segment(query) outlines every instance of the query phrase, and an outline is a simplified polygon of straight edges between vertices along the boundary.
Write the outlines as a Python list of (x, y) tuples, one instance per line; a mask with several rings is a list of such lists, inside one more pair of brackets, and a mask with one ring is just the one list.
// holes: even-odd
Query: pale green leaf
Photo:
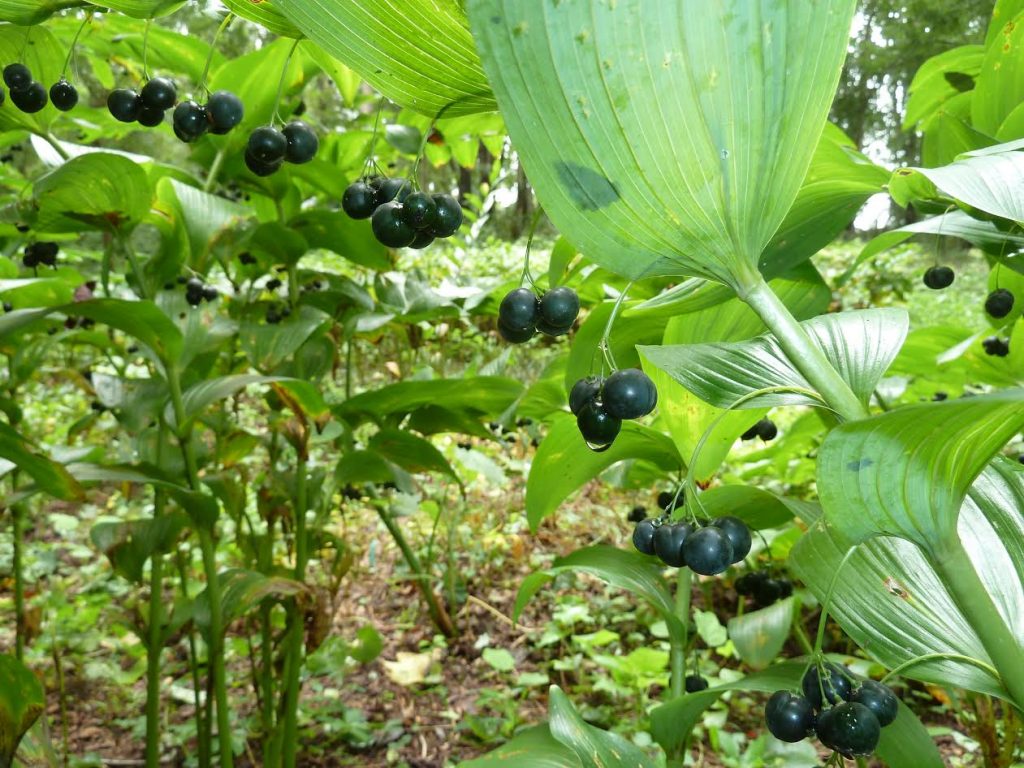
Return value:
[(599, 729), (586, 723), (573, 706), (569, 699), (558, 686), (552, 686), (549, 695), (549, 711), (551, 734), (560, 742), (575, 752), (583, 768), (654, 768), (654, 763), (637, 747), (619, 735)]
[(44, 711), (46, 703), (45, 692), (41, 682), (21, 661), (10, 655), (0, 655), (0, 765), (10, 766), (22, 738)]
[(788, 638), (794, 615), (794, 611), (798, 610), (798, 601), (791, 597), (777, 602), (767, 607), (730, 618), (728, 622), (728, 634), (740, 659), (755, 669), (765, 668), (780, 655)]

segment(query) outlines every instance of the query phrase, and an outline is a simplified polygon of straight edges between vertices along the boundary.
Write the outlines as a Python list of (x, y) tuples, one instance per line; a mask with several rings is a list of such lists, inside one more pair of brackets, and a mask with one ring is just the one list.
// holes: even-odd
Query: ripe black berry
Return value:
[(412, 192), (412, 186), (408, 179), (394, 178), (382, 180), (376, 188), (376, 205), (379, 206), (391, 201), (396, 200), (402, 203)]
[[(759, 607), (767, 607), (778, 601), (783, 595), (783, 581), (771, 578), (764, 578), (754, 585), (752, 592), (755, 604)], [(791, 592), (791, 584), (789, 588)]]
[(405, 222), (414, 229), (421, 230), (429, 229), (433, 224), (436, 218), (437, 210), (436, 204), (431, 196), (423, 192), (412, 192), (403, 202), (403, 214)]
[[(820, 710), (825, 700), (834, 705), (841, 700), (849, 698), (852, 689), (847, 670), (828, 661), (825, 665), (827, 675), (824, 679), (820, 678), (818, 665), (814, 665), (806, 672), (801, 682), (801, 686), (804, 696), (809, 700), (816, 710)], [(823, 701), (822, 694), (823, 690), (825, 695)]]
[(685, 679), (685, 689), (687, 693), (694, 693), (705, 690), (709, 687), (708, 681), (700, 675), (688, 675)]
[(417, 249), (417, 250), (425, 248), (434, 242), (435, 238), (427, 232), (419, 231), (413, 241), (408, 247), (412, 249)]
[(994, 336), (983, 340), (982, 345), (987, 355), (1001, 357), (1006, 357), (1009, 353), (1009, 342)]
[(655, 555), (655, 539), (656, 533), (659, 529), (652, 520), (641, 520), (635, 527), (632, 536), (632, 541), (635, 548), (644, 555)]
[(821, 713), (818, 717), (816, 725), (816, 733), (822, 744), (848, 758), (869, 756), (873, 753), (880, 739), (880, 723), (872, 711), (862, 704), (854, 702), (844, 702)]
[(524, 343), (532, 339), (536, 332), (536, 328), (518, 329), (513, 329), (509, 328), (499, 320), (498, 325), (499, 332), (503, 339), (510, 343), (517, 344)]
[(876, 717), (881, 727), (885, 727), (892, 723), (898, 715), (899, 699), (889, 687), (881, 683), (871, 680), (863, 681), (850, 698), (850, 701), (865, 705)]
[(433, 196), (436, 209), (434, 220), (429, 230), (435, 237), (446, 238), (456, 234), (464, 219), (462, 208), (455, 198), (447, 194), (438, 194)]
[(214, 302), (219, 296), (219, 291), (213, 286), (205, 285), (202, 290), (202, 299), (208, 302)]
[(643, 417), (652, 412), (657, 402), (657, 391), (653, 381), (642, 371), (636, 368), (617, 370), (610, 375), (604, 385), (603, 398), (606, 409), (612, 414), (622, 419), (634, 419)]
[(139, 111), (137, 119), (140, 125), (147, 127), (156, 127), (163, 123), (165, 116), (164, 110), (154, 109), (144, 105)]
[(181, 102), (175, 109), (172, 117), (174, 134), (182, 141), (186, 143), (194, 142), (203, 136), (209, 128), (205, 108), (192, 100)]
[(740, 562), (746, 557), (752, 547), (752, 541), (749, 527), (741, 519), (731, 516), (723, 516), (712, 521), (711, 525), (722, 530), (728, 539), (732, 548), (733, 556), (732, 563)]
[(808, 736), (815, 724), (815, 715), (811, 702), (805, 698), (780, 689), (770, 697), (765, 710), (765, 721), (770, 732), (779, 740), (790, 743), (799, 742)]
[(110, 113), (117, 121), (128, 123), (135, 122), (138, 118), (142, 105), (140, 97), (133, 89), (117, 89), (110, 92), (107, 101), (107, 106)]
[(687, 563), (685, 553), (686, 543), (693, 533), (693, 526), (687, 523), (675, 522), (658, 526), (654, 539), (655, 554), (667, 565), (674, 567), (684, 567)]
[(401, 248), (410, 245), (415, 239), (417, 233), (403, 221), (401, 216), (402, 204), (396, 201), (391, 201), (378, 207), (374, 213), (371, 221), (373, 232), (380, 243), (392, 248)]
[(32, 76), (30, 70), (23, 64), (19, 63), (15, 63), (6, 66), (3, 71), (3, 79), (5, 84), (12, 90), (21, 90), (26, 88), (32, 83)]
[(570, 330), (578, 315), (580, 307), (579, 299), (575, 291), (570, 288), (562, 286), (548, 291), (540, 298), (538, 329), (550, 335), (562, 335)]
[(240, 98), (230, 91), (222, 90), (213, 93), (208, 100), (206, 107), (207, 120), (210, 126), (210, 132), (217, 135), (222, 135), (227, 133), (241, 122), (244, 116), (244, 105)]
[(631, 509), (627, 516), (627, 521), (637, 523), (647, 519), (647, 511), (645, 507), (638, 505)]
[(594, 375), (586, 377), (577, 381), (573, 387), (569, 394), (569, 404), (571, 412), (576, 416), (584, 406), (598, 398), (601, 393), (602, 385), (604, 380), (603, 377)]
[(283, 164), (284, 160), (279, 160), (273, 163), (266, 163), (254, 157), (250, 152), (246, 151), (244, 155), (244, 160), (247, 167), (255, 175), (261, 177), (266, 177), (271, 175), (278, 171)]
[(50, 100), (57, 109), (65, 112), (69, 111), (75, 107), (79, 100), (79, 95), (77, 89), (65, 79), (63, 78), (50, 88), (49, 95)]
[(778, 429), (774, 422), (767, 418), (763, 418), (741, 435), (741, 440), (746, 441), (759, 437), (766, 442), (773, 440), (778, 434)]
[(590, 446), (599, 448), (611, 445), (621, 429), (621, 421), (607, 413), (596, 401), (592, 401), (583, 407), (577, 416), (577, 424), (583, 438)]
[(1014, 297), (1012, 293), (1005, 289), (998, 289), (989, 294), (985, 302), (985, 311), (992, 317), (998, 319), (1004, 318), (1012, 311), (1014, 304)]
[(48, 102), (48, 98), (47, 91), (41, 83), (34, 81), (25, 88), (16, 90), (12, 89), (10, 95), (11, 101), (23, 112), (30, 114), (38, 112), (44, 108)]
[(167, 78), (158, 77), (152, 79), (142, 88), (140, 95), (143, 105), (155, 110), (165, 111), (174, 107), (177, 99), (177, 91), (173, 82)]
[(927, 288), (938, 290), (949, 287), (954, 281), (955, 276), (953, 271), (950, 267), (944, 266), (933, 266), (926, 270), (923, 281)]
[(360, 181), (356, 181), (349, 185), (344, 192), (342, 200), (342, 207), (346, 214), (354, 219), (368, 219), (376, 209), (376, 191), (368, 184)]
[(711, 526), (699, 529), (688, 537), (684, 546), (684, 555), (687, 565), (696, 573), (708, 576), (716, 575), (725, 571), (733, 561), (732, 545), (724, 531), (716, 527)]
[(286, 125), (282, 132), (287, 141), (285, 160), (293, 164), (302, 164), (310, 162), (316, 156), (319, 146), (319, 140), (316, 134), (309, 125), (302, 121), (293, 121)]
[(246, 150), (254, 159), (264, 163), (270, 164), (285, 160), (287, 154), (288, 140), (282, 132), (271, 126), (262, 126), (254, 130), (250, 135)]

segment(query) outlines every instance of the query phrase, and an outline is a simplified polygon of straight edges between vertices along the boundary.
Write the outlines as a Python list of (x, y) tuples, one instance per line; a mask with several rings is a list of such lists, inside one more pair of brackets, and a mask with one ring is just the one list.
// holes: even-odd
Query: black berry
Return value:
[(606, 409), (612, 414), (622, 419), (634, 419), (643, 417), (652, 412), (657, 402), (657, 391), (653, 381), (641, 370), (634, 368), (617, 370), (610, 375), (604, 385), (603, 398)]
[(618, 434), (621, 428), (621, 420), (607, 413), (596, 401), (592, 401), (583, 407), (577, 416), (577, 424), (583, 438), (590, 446), (599, 448), (610, 446)]
[(648, 555), (655, 555), (655, 544), (654, 544), (656, 533), (659, 529), (652, 520), (641, 520), (635, 527), (632, 536), (632, 543), (637, 550), (643, 554)]
[(580, 307), (579, 299), (575, 291), (570, 288), (562, 286), (548, 291), (540, 298), (538, 329), (550, 335), (562, 335), (570, 330), (578, 315)]
[(935, 290), (945, 289), (953, 283), (955, 275), (952, 269), (946, 266), (933, 266), (926, 270), (923, 280), (924, 284), (929, 288)]
[(395, 178), (382, 180), (376, 190), (376, 204), (379, 206), (394, 200), (401, 202), (412, 193), (412, 184), (406, 179)]
[(455, 234), (461, 226), (464, 217), (462, 209), (458, 201), (449, 194), (435, 194), (433, 198), (436, 210), (434, 220), (429, 230), (435, 237), (446, 238)]
[(286, 125), (282, 132), (287, 142), (285, 160), (293, 164), (302, 164), (310, 162), (316, 155), (319, 148), (319, 140), (316, 134), (309, 125), (302, 121), (293, 121)]
[(499, 305), (498, 316), (499, 323), (511, 331), (523, 331), (535, 329), (540, 318), (538, 298), (530, 289), (519, 287), (506, 294)]
[(349, 185), (344, 192), (342, 200), (342, 207), (346, 214), (354, 219), (368, 219), (376, 209), (376, 191), (370, 185), (360, 181), (356, 181)]
[(403, 202), (403, 213), (405, 222), (414, 229), (421, 230), (429, 229), (435, 222), (437, 211), (436, 204), (431, 196), (423, 192), (412, 192)]
[(872, 755), (880, 739), (880, 723), (872, 711), (862, 704), (854, 702), (844, 702), (821, 713), (818, 717), (816, 725), (816, 733), (822, 744), (849, 758)]
[(117, 121), (128, 123), (135, 122), (138, 118), (142, 105), (140, 97), (133, 89), (117, 89), (110, 92), (107, 101), (107, 106), (110, 113)]
[(498, 330), (503, 339), (510, 343), (517, 344), (524, 343), (532, 339), (536, 332), (536, 328), (518, 329), (513, 329), (509, 328), (499, 321), (498, 324)]
[(174, 110), (172, 118), (174, 134), (181, 140), (186, 143), (194, 142), (203, 136), (209, 128), (205, 108), (192, 100), (188, 100), (179, 104)]
[(899, 706), (899, 699), (889, 687), (881, 683), (871, 680), (863, 681), (850, 698), (850, 701), (860, 703), (869, 709), (876, 717), (881, 727), (886, 727), (897, 718)]
[(685, 553), (686, 543), (693, 533), (693, 527), (687, 523), (678, 522), (661, 525), (657, 530), (654, 539), (655, 554), (667, 565), (674, 567), (683, 567), (688, 564)]
[(158, 77), (152, 79), (142, 88), (140, 95), (143, 105), (156, 110), (165, 111), (174, 107), (177, 100), (177, 91), (173, 82), (167, 78)]
[(20, 111), (30, 114), (33, 114), (43, 109), (48, 104), (48, 98), (47, 91), (41, 83), (33, 81), (26, 88), (17, 90), (11, 89), (10, 96), (11, 100)]
[(3, 71), (3, 78), (4, 82), (12, 91), (26, 89), (32, 82), (32, 76), (30, 70), (23, 64), (19, 63), (15, 63), (6, 66)]
[(569, 404), (571, 412), (575, 415), (579, 413), (585, 405), (597, 399), (601, 393), (603, 378), (595, 375), (586, 377), (577, 381), (573, 387), (569, 394)]
[(79, 100), (79, 95), (77, 89), (65, 79), (62, 79), (50, 87), (49, 96), (50, 100), (57, 109), (65, 112), (69, 111), (75, 107)]
[(733, 563), (742, 561), (750, 551), (752, 544), (752, 540), (749, 527), (740, 519), (732, 516), (723, 516), (712, 521), (711, 525), (723, 531), (729, 540), (733, 554)]
[(796, 743), (807, 737), (814, 727), (815, 715), (811, 702), (804, 697), (780, 690), (775, 692), (770, 698), (765, 708), (765, 721), (770, 732), (779, 740), (790, 743)]
[(766, 442), (773, 440), (778, 434), (778, 428), (769, 418), (763, 418), (757, 422), (749, 429), (741, 435), (741, 440), (746, 441), (759, 437)]
[(210, 96), (206, 106), (207, 119), (210, 126), (210, 132), (217, 135), (222, 135), (227, 133), (241, 122), (244, 116), (244, 105), (240, 98), (230, 91), (222, 90), (215, 92)]
[(987, 355), (1001, 357), (1005, 357), (1009, 355), (1009, 342), (994, 336), (983, 340), (982, 345)]
[(271, 126), (262, 126), (254, 130), (249, 138), (246, 151), (255, 159), (268, 164), (279, 162), (285, 159), (287, 152), (288, 140), (282, 132)]
[(647, 519), (647, 511), (645, 507), (638, 505), (633, 507), (627, 515), (627, 519), (629, 522), (638, 523), (646, 519)]
[(989, 294), (985, 302), (985, 311), (992, 317), (998, 319), (1004, 318), (1012, 311), (1015, 299), (1012, 293), (1005, 289), (998, 289)]
[(694, 693), (706, 690), (709, 686), (708, 680), (699, 675), (688, 675), (685, 679), (685, 689), (687, 693)]
[(165, 116), (164, 110), (154, 109), (144, 105), (139, 111), (137, 120), (141, 126), (148, 127), (156, 127), (163, 123)]
[(419, 231), (413, 241), (408, 247), (412, 249), (417, 249), (417, 250), (425, 248), (434, 242), (435, 238), (427, 232)]
[(250, 152), (246, 151), (244, 155), (244, 160), (247, 167), (254, 175), (261, 177), (266, 177), (272, 175), (280, 169), (284, 161), (280, 160), (272, 163), (267, 163), (260, 160), (253, 156)]
[(696, 573), (708, 576), (716, 575), (725, 571), (733, 561), (733, 555), (732, 546), (724, 531), (716, 527), (710, 526), (694, 531), (687, 539), (684, 546), (684, 555), (687, 565)]
[[(825, 700), (834, 705), (841, 700), (849, 698), (852, 688), (847, 671), (843, 668), (830, 662), (825, 664), (826, 678), (821, 678), (818, 665), (814, 665), (806, 672), (801, 682), (801, 686), (804, 696), (809, 700), (816, 710), (820, 710)], [(825, 698), (821, 697), (823, 692)]]
[(372, 229), (379, 242), (391, 248), (401, 248), (410, 245), (415, 239), (417, 233), (403, 221), (401, 216), (402, 204), (396, 201), (391, 201), (378, 207), (371, 219)]

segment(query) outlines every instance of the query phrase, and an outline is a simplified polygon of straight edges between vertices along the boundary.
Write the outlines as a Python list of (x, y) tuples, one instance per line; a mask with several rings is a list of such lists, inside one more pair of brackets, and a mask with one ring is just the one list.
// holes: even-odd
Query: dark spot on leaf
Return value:
[(501, 23), (502, 21), (502, 17), (497, 15), (490, 17), (490, 19), (491, 23), (496, 25)]
[(944, 77), (948, 84), (960, 92), (966, 92), (972, 90), (975, 84), (975, 78), (969, 74), (958, 72), (945, 72)]
[(850, 462), (846, 465), (848, 470), (856, 472), (871, 466), (874, 464), (873, 460), (869, 458), (865, 458), (859, 460)]
[(620, 200), (620, 195), (614, 184), (604, 176), (589, 168), (575, 163), (560, 162), (555, 165), (560, 180), (575, 203), (584, 210), (595, 211), (612, 204)]
[(909, 600), (910, 596), (909, 592), (899, 583), (891, 577), (887, 577), (884, 582), (886, 589), (892, 594), (904, 600)]

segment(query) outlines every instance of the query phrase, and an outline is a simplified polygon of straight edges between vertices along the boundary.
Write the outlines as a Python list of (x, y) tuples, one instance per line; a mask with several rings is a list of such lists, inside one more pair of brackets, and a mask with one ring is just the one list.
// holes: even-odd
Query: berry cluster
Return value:
[(245, 153), (245, 163), (249, 170), (258, 176), (265, 177), (277, 172), (285, 162), (298, 165), (310, 162), (319, 150), (319, 138), (309, 125), (299, 119), (288, 123), (281, 131), (271, 125), (257, 128), (250, 134)]
[(57, 243), (53, 242), (37, 241), (26, 246), (24, 250), (23, 263), (26, 268), (36, 269), (40, 265), (55, 268), (57, 256), (59, 252), (59, 247)]
[(982, 345), (986, 354), (990, 356), (1005, 357), (1009, 355), (1010, 350), (1008, 341), (995, 336), (991, 336), (982, 341)]
[[(37, 113), (45, 107), (49, 100), (45, 87), (34, 79), (28, 67), (20, 63), (15, 63), (6, 66), (3, 71), (3, 80), (10, 90), (11, 101), (21, 111), (30, 114)], [(71, 109), (78, 101), (77, 90), (63, 78), (50, 89), (50, 96), (53, 100), (54, 106), (63, 111)], [(3, 92), (0, 88), (0, 104), (4, 99)]]
[(778, 428), (769, 418), (763, 418), (741, 435), (741, 440), (748, 441), (758, 437), (767, 442), (776, 438), (778, 434)]
[(738, 595), (752, 598), (755, 608), (765, 608), (784, 598), (789, 597), (793, 591), (792, 582), (786, 578), (774, 578), (769, 573), (762, 571), (754, 571), (745, 574), (736, 580), (734, 586)]
[(571, 329), (578, 316), (580, 308), (579, 297), (573, 289), (564, 286), (549, 290), (539, 297), (532, 291), (523, 287), (512, 290), (504, 297), (499, 307), (498, 318), (498, 329), (503, 338), (513, 344), (524, 343), (532, 338), (538, 331), (546, 335), (555, 337), (567, 334)]
[(355, 181), (347, 187), (342, 197), (342, 208), (350, 218), (360, 220), (370, 218), (373, 232), (379, 242), (390, 248), (425, 248), (438, 238), (446, 238), (455, 234), (463, 223), (463, 211), (457, 200), (449, 194), (430, 194), (415, 189), (410, 179), (377, 177)]
[(667, 565), (673, 567), (688, 567), (697, 574), (712, 576), (722, 573), (732, 564), (742, 561), (750, 551), (752, 542), (750, 530), (744, 522), (733, 516), (722, 516), (702, 527), (686, 522), (672, 522), (662, 519), (642, 521), (635, 527), (632, 538), (635, 549), (644, 554), (655, 555)]
[(185, 283), (185, 297), (188, 304), (193, 307), (199, 306), (203, 301), (212, 302), (218, 298), (219, 294), (218, 290), (213, 286), (205, 284), (202, 280), (197, 277), (191, 277)]
[(937, 290), (945, 289), (950, 286), (954, 281), (955, 275), (953, 270), (947, 266), (934, 266), (927, 269), (923, 278), (924, 285), (930, 289)]
[(887, 685), (870, 680), (861, 681), (855, 688), (853, 678), (845, 668), (827, 662), (822, 670), (816, 665), (806, 672), (801, 682), (802, 696), (783, 690), (777, 691), (770, 697), (764, 714), (769, 731), (781, 741), (796, 743), (813, 734), (826, 747), (848, 758), (871, 756), (877, 746), (882, 728), (892, 723), (898, 714), (899, 699)]
[(996, 319), (1000, 319), (1004, 318), (1012, 311), (1015, 301), (1015, 297), (1009, 290), (1003, 289), (996, 289), (989, 294), (985, 302), (984, 307), (987, 314)]
[(610, 446), (620, 431), (623, 420), (641, 418), (651, 413), (657, 404), (657, 390), (652, 380), (641, 370), (634, 368), (617, 370), (606, 379), (600, 376), (590, 376), (576, 382), (569, 395), (570, 409), (577, 418), (577, 425), (585, 441), (594, 449), (602, 449)]
[(274, 305), (268, 307), (264, 317), (267, 324), (275, 325), (281, 323), (283, 319), (288, 318), (291, 314), (291, 308), (285, 304), (280, 306)]

